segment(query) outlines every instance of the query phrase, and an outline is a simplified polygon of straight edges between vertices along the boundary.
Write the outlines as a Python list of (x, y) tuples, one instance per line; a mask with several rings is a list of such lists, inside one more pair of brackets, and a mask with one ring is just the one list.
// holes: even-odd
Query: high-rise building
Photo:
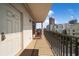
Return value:
[(50, 31), (54, 30), (55, 20), (53, 17), (50, 17), (49, 20), (49, 29)]
[(79, 37), (79, 23), (75, 23), (77, 24), (70, 24), (68, 28), (66, 28), (67, 34), (70, 35)]
[(55, 24), (55, 18), (51, 17), (49, 19), (49, 24)]

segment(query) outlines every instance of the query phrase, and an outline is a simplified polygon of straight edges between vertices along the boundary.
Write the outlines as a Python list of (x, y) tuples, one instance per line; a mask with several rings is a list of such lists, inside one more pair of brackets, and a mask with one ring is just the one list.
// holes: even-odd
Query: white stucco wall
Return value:
[(28, 13), (27, 11), (26, 13), (26, 10), (22, 4), (12, 4), (23, 13), (23, 41), (24, 45), (23, 43), (24, 47), (22, 48), (26, 48), (27, 45), (31, 42), (32, 38), (32, 22), (29, 22), (30, 19), (32, 19)]
[[(3, 41), (0, 41), (0, 55), (16, 55), (21, 49), (22, 42), (20, 33), (22, 32), (18, 32), (18, 33), (13, 33), (6, 35), (8, 39)], [(29, 22), (29, 19), (31, 19), (30, 15), (27, 13), (23, 5), (21, 4), (11, 4), (16, 8), (21, 12), (22, 12), (23, 16), (23, 20), (22, 18), (23, 22), (23, 48), (24, 50), (31, 41), (32, 39), (32, 22)], [(6, 18), (2, 16), (2, 12), (0, 12), (0, 33), (1, 33), (3, 29), (2, 28), (3, 24), (1, 23), (5, 21), (1, 21), (4, 19), (2, 18)], [(12, 37), (15, 37), (19, 34), (19, 38), (15, 39), (11, 39)], [(6, 31), (6, 30), (7, 29), (3, 30)], [(1, 40), (1, 35), (0, 38)], [(7, 5), (7, 4), (6, 3), (6, 5)], [(4, 23), (4, 24), (5, 24), (6, 23)], [(9, 39), (9, 38), (10, 38), (10, 39)]]

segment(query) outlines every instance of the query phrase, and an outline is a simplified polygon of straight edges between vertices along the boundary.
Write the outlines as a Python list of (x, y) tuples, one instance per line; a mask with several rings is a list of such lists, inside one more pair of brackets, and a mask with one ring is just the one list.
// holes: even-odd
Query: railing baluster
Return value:
[(60, 45), (59, 42), (59, 36), (58, 34), (57, 43), (57, 49), (58, 57), (60, 53), (59, 52)]
[(65, 53), (65, 49), (64, 45), (65, 41), (65, 37), (63, 35), (63, 45), (62, 43), (63, 47), (63, 57)]
[(60, 57), (60, 35), (58, 35), (58, 54)]
[(72, 39), (74, 38), (71, 38), (70, 41), (70, 56), (72, 56)]
[(62, 55), (62, 37), (61, 35), (60, 42), (60, 47), (61, 45), (60, 51), (61, 57)]
[(61, 42), (60, 39), (61, 41), (61, 36), (59, 34), (59, 56), (61, 56)]
[[(68, 56), (69, 54), (71, 56), (73, 55), (73, 52), (75, 54), (75, 56), (78, 56), (79, 52), (78, 52), (78, 45), (79, 45), (78, 41), (79, 37), (70, 36), (65, 34), (56, 33), (56, 32), (50, 32), (50, 31), (47, 31), (47, 33), (49, 33), (48, 35), (46, 35), (47, 37), (48, 35), (51, 34), (51, 37), (53, 35), (53, 37), (52, 37), (53, 39), (51, 40), (51, 39), (48, 39), (49, 42), (51, 46), (51, 49), (53, 49), (56, 56), (65, 56), (65, 55)], [(75, 48), (74, 48), (74, 45), (75, 45)], [(74, 41), (74, 40), (76, 40)], [(74, 52), (75, 51), (75, 53)], [(50, 36), (49, 36), (50, 37)], [(75, 43), (74, 43), (75, 42)], [(75, 50), (74, 49), (75, 49)]]
[(66, 56), (68, 56), (68, 41), (69, 37), (67, 37), (66, 40)]
[(78, 39), (76, 37), (75, 49), (75, 56), (78, 56)]
[(61, 56), (65, 55), (64, 54), (64, 39), (63, 38), (65, 37), (61, 36), (60, 43), (60, 48), (61, 46), (60, 51)]

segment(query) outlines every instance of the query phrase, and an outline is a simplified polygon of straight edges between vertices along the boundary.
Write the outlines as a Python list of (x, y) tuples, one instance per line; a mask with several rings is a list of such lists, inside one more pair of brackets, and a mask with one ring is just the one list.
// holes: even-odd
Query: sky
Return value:
[[(48, 16), (47, 15), (46, 19), (44, 23), (44, 27), (46, 27), (49, 23), (48, 18), (49, 20), (49, 17), (54, 17), (55, 19), (55, 23), (57, 24), (61, 24), (68, 23), (68, 21), (74, 18), (76, 18), (78, 21), (79, 23), (79, 3), (53, 3), (48, 13)], [(36, 25), (39, 27), (40, 27), (40, 25)]]

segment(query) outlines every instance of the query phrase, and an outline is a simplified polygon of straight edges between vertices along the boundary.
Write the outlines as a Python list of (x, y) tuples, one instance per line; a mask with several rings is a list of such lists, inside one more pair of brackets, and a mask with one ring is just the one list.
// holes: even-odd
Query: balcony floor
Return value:
[(43, 38), (39, 39), (33, 39), (32, 42), (28, 45), (29, 46), (25, 48), (28, 49), (39, 49), (39, 54), (37, 55), (42, 56), (53, 56), (53, 53), (52, 52), (46, 39), (43, 34)]

